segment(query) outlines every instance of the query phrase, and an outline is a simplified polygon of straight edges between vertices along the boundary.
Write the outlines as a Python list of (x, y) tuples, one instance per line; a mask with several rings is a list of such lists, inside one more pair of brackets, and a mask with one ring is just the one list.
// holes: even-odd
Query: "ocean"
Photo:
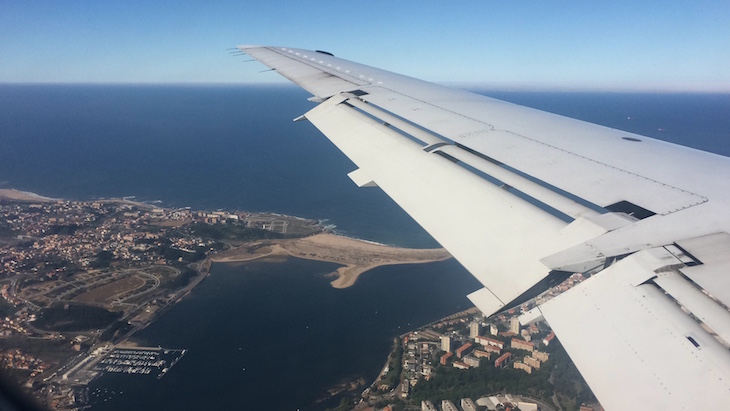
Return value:
[[(310, 124), (290, 121), (313, 107), (306, 92), (291, 86), (142, 86), (78, 85), (0, 85), (0, 188), (17, 188), (48, 196), (80, 200), (128, 196), (170, 207), (280, 212), (324, 221), (341, 234), (389, 244), (418, 247), (435, 246), (435, 242), (378, 189), (357, 189), (346, 175), (356, 167)], [(466, 307), (465, 295), (479, 286), (456, 262), (381, 267), (362, 276), (353, 288), (334, 290), (323, 276), (334, 268), (332, 264), (292, 259), (285, 263), (256, 263), (236, 266), (215, 264), (211, 276), (165, 315), (136, 336), (141, 344), (189, 350), (179, 363), (161, 380), (108, 375), (94, 381), (94, 410), (261, 409), (321, 409), (337, 401), (317, 403), (323, 392), (343, 379), (361, 377), (370, 383), (381, 369), (394, 336)], [(480, 91), (493, 97), (730, 156), (730, 94), (659, 94), (508, 92)]]
[[(132, 196), (141, 201), (159, 201), (162, 206), (277, 212), (321, 220), (336, 225), (338, 233), (379, 242), (419, 247), (435, 246), (435, 242), (378, 189), (358, 189), (346, 175), (356, 167), (309, 123), (291, 121), (315, 106), (306, 100), (308, 93), (294, 86), (141, 86), (79, 85), (0, 85), (0, 188), (17, 188), (53, 197), (79, 199)], [(496, 98), (730, 156), (730, 94), (660, 94), (501, 92), (480, 91)]]
[(291, 120), (312, 108), (306, 92), (294, 87), (218, 86), (62, 86), (0, 86), (0, 188), (11, 187), (59, 198), (84, 199), (133, 196), (140, 201), (160, 201), (162, 206), (276, 212), (327, 221), (336, 225), (340, 233), (385, 243), (428, 247), (436, 244), (380, 191), (358, 189), (346, 175), (356, 167), (310, 124)]

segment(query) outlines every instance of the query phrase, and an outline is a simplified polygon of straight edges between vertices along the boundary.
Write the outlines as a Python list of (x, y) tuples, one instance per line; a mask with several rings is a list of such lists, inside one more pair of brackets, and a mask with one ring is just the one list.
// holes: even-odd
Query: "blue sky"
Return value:
[(235, 83), (280, 81), (276, 73), (257, 73), (264, 68), (256, 63), (242, 63), (243, 57), (231, 57), (225, 49), (240, 44), (260, 44), (328, 50), (340, 57), (432, 81), (467, 83), (482, 83), (495, 88), (730, 91), (730, 3), (726, 1), (587, 1), (509, 0), (396, 2), (392, 1), (221, 1), (209, 3), (184, 1), (66, 1), (0, 0), (0, 82), (189, 83)]

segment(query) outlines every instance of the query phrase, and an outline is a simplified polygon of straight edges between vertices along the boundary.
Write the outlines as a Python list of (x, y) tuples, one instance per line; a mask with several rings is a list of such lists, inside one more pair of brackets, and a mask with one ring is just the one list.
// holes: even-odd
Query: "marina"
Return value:
[(184, 356), (187, 351), (186, 349), (171, 349), (159, 347), (135, 347), (133, 348), (116, 348), (95, 365), (95, 371), (106, 373), (128, 374), (139, 375), (156, 375), (157, 379), (161, 378)]

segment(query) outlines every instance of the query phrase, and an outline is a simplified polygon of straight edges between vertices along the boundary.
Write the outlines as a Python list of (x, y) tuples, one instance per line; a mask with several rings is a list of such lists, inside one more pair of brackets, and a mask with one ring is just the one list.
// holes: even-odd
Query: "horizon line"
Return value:
[[(574, 92), (578, 93), (589, 92), (614, 93), (677, 94), (730, 94), (730, 85), (726, 88), (716, 88), (696, 87), (692, 88), (650, 87), (644, 87), (610, 86), (568, 85), (524, 83), (507, 83), (497, 84), (485, 81), (434, 81), (433, 83), (448, 87), (468, 90), (516, 92)], [(287, 81), (262, 81), (251, 82), (247, 81), (233, 82), (160, 82), (144, 81), (138, 82), (116, 81), (94, 81), (90, 82), (74, 81), (12, 81), (8, 82), (0, 81), (0, 86), (147, 86), (192, 87), (235, 87), (239, 86), (286, 87), (297, 88), (297, 86)]]

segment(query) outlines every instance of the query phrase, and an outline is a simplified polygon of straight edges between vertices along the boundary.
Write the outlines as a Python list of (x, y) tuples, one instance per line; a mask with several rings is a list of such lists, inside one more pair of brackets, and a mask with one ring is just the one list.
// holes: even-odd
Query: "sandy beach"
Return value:
[(21, 191), (13, 189), (0, 189), (0, 199), (7, 199), (15, 201), (40, 202), (58, 201), (55, 199), (41, 196), (37, 194), (31, 192)]
[(298, 239), (276, 240), (265, 240), (244, 244), (237, 248), (215, 255), (210, 259), (214, 262), (221, 262), (225, 263), (249, 261), (266, 257), (278, 257), (289, 256), (306, 259), (338, 263), (344, 265), (337, 270), (337, 278), (330, 283), (334, 288), (345, 288), (353, 285), (361, 274), (376, 267), (386, 265), (424, 263), (445, 260), (452, 257), (445, 249), (417, 249), (393, 247), (326, 233)]

